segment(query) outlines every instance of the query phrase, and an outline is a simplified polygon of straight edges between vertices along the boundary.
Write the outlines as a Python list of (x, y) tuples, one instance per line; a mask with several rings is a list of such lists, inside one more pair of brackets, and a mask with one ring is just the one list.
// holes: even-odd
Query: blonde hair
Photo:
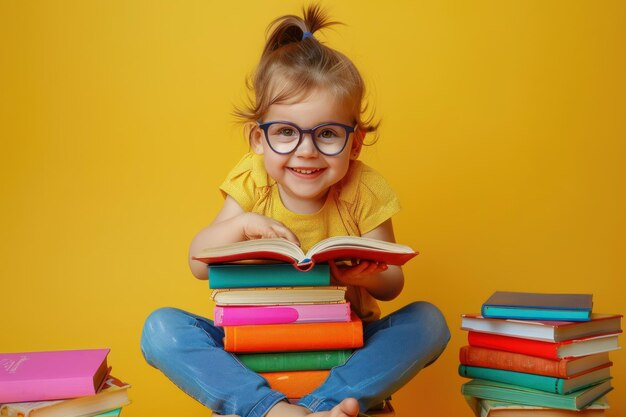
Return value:
[(368, 111), (367, 105), (363, 103), (365, 95), (365, 84), (359, 72), (351, 60), (340, 52), (324, 45), (312, 35), (319, 30), (342, 23), (329, 20), (326, 14), (318, 5), (313, 4), (303, 9), (303, 18), (293, 15), (287, 15), (277, 18), (267, 28), (268, 37), (259, 64), (247, 83), (248, 88), (255, 95), (244, 108), (235, 108), (235, 116), (248, 125), (261, 119), (272, 104), (285, 102), (302, 97), (314, 90), (319, 88), (328, 90), (338, 99), (351, 107), (357, 129), (357, 137), (361, 142), (366, 133), (375, 132), (379, 124), (372, 123), (373, 115), (365, 116)]

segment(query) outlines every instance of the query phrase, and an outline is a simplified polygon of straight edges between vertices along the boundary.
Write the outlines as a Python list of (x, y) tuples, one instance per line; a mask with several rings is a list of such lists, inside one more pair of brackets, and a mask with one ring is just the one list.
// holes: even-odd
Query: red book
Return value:
[(619, 349), (618, 338), (619, 333), (571, 340), (559, 342), (549, 342), (483, 333), (470, 331), (468, 334), (468, 341), (471, 346), (483, 347), (493, 349), (525, 354), (532, 356), (536, 356), (555, 360), (563, 358), (583, 356), (602, 352), (606, 352)]
[(608, 352), (599, 353), (576, 358), (571, 358), (556, 360), (523, 354), (473, 346), (464, 346), (460, 349), (459, 356), (461, 364), (469, 366), (491, 368), (569, 379), (597, 369), (612, 366)]
[(345, 322), (254, 325), (227, 326), (223, 327), (225, 333), (224, 342), (224, 349), (229, 352), (242, 353), (263, 352), (299, 351), (357, 348), (363, 346), (363, 333), (362, 322), (355, 314), (351, 312), (351, 321)]
[(356, 236), (335, 236), (323, 240), (315, 245), (305, 254), (299, 246), (285, 239), (275, 238), (257, 239), (238, 242), (216, 247), (206, 248), (192, 258), (210, 264), (216, 264), (241, 261), (262, 260), (278, 261), (291, 263), (300, 270), (307, 271), (317, 263), (333, 260), (350, 259), (366, 259), (400, 266), (418, 254), (408, 246), (390, 242)]

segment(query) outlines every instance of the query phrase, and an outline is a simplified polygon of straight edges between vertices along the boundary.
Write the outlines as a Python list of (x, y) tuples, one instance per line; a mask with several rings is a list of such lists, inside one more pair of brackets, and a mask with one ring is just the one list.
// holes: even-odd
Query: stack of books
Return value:
[(16, 353), (0, 353), (0, 416), (5, 417), (102, 417), (119, 416), (123, 407), (131, 403), (128, 394), (129, 385), (110, 375), (111, 368), (107, 363), (108, 349), (88, 349), (82, 350), (47, 351)]
[[(331, 277), (328, 260), (352, 258), (370, 259), (400, 266), (417, 254), (407, 246), (358, 237), (334, 237), (318, 243), (305, 255), (298, 246), (284, 239), (259, 239), (205, 249), (193, 259), (208, 263), (211, 297), (215, 303), (214, 323), (224, 329), (224, 349), (238, 356), (241, 362), (264, 377), (272, 388), (285, 394), (290, 401), (294, 402), (318, 388), (327, 378), (332, 368), (345, 363), (354, 350), (363, 345), (363, 329), (361, 321), (350, 309), (350, 305), (345, 298), (346, 287), (330, 285)], [(363, 415), (394, 416), (393, 409), (388, 401)]]
[(609, 351), (619, 349), (618, 336), (621, 332), (621, 315), (592, 313), (592, 296), (588, 294), (553, 294), (510, 292), (496, 292), (482, 305), (481, 314), (466, 314), (462, 316), (462, 329), (468, 331), (468, 345), (461, 348), (459, 374), (472, 380), (462, 385), (462, 392), (478, 417), (563, 416), (604, 416), (608, 405), (605, 396), (612, 388), (611, 383)]
[(350, 311), (350, 305), (345, 299), (346, 286), (330, 286), (330, 272), (328, 264), (318, 264), (306, 272), (301, 272), (290, 264), (277, 264), (209, 265), (209, 286), (213, 291), (211, 296), (215, 303), (215, 324), (224, 328), (224, 347), (226, 351), (236, 354), (241, 362), (264, 377), (273, 389), (283, 392), (289, 399), (294, 401), (311, 392), (323, 383), (332, 367), (343, 364), (352, 353), (352, 349), (363, 346), (362, 324), (359, 318)]

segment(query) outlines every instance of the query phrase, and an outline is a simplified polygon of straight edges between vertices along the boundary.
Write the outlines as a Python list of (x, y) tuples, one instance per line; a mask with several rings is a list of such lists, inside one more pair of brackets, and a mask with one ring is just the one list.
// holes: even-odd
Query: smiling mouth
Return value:
[(315, 174), (322, 171), (324, 169), (318, 168), (311, 169), (295, 168), (287, 168), (290, 170), (296, 173), (304, 175), (310, 175)]

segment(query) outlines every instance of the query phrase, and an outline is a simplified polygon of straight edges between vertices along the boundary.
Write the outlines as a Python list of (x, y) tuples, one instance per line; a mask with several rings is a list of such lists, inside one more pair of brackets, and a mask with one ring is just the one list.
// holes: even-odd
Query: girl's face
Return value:
[[(328, 190), (334, 184), (340, 181), (347, 173), (350, 159), (356, 159), (360, 151), (360, 144), (354, 142), (354, 133), (350, 134), (347, 145), (339, 155), (327, 156), (318, 151), (310, 134), (305, 134), (299, 146), (292, 153), (284, 155), (274, 152), (269, 146), (261, 129), (257, 126), (253, 130), (251, 136), (251, 147), (256, 154), (263, 154), (266, 171), (277, 183), (281, 199), (286, 208), (297, 213), (309, 214), (318, 211), (324, 204)], [(349, 107), (344, 105), (325, 90), (315, 90), (302, 100), (287, 103), (271, 105), (263, 118), (262, 122), (281, 121), (291, 122), (303, 129), (309, 129), (323, 123), (334, 122), (354, 126), (354, 121)]]

